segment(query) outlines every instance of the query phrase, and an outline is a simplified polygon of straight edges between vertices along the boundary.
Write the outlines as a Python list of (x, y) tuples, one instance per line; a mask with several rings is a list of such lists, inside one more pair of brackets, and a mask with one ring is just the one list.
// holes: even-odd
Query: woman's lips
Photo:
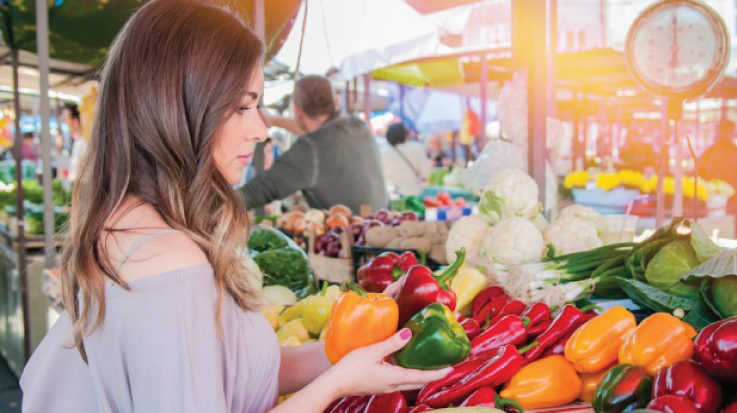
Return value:
[(240, 155), (242, 156), (238, 156), (237, 158), (244, 166), (249, 164), (251, 160), (252, 156), (253, 155)]

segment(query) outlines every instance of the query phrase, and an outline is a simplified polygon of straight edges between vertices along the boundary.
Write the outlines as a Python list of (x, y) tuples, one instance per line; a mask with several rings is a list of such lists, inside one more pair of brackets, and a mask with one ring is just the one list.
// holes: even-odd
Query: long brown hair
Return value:
[(213, 156), (214, 136), (225, 120), (236, 111), (248, 81), (257, 69), (263, 52), (263, 45), (234, 13), (204, 0), (152, 0), (139, 9), (119, 33), (104, 64), (89, 149), (74, 191), (70, 225), (62, 255), (62, 283), (63, 303), (73, 322), (75, 343), (84, 358), (83, 337), (101, 325), (105, 315), (105, 284), (110, 280), (127, 288), (126, 284), (115, 271), (105, 250), (104, 235), (110, 233), (105, 226), (127, 195), (133, 195), (156, 210), (168, 225), (187, 234), (204, 252), (213, 268), (218, 289), (217, 312), (219, 318), (224, 289), (243, 309), (252, 309), (258, 299), (237, 251), (247, 238), (248, 221), (245, 204), (217, 168)]

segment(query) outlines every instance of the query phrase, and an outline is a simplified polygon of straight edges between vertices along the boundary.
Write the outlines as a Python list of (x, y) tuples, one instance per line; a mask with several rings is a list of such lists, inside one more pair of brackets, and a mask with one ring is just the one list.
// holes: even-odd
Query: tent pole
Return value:
[(370, 114), (372, 106), (371, 103), (371, 92), (370, 94), (371, 79), (370, 74), (363, 74), (364, 82), (364, 89), (363, 104), (364, 108), (365, 120), (368, 124), (370, 120)]
[(254, 31), (261, 41), (265, 43), (265, 0), (254, 0)]
[(487, 95), (488, 73), (488, 68), (487, 55), (482, 53), (481, 60), (481, 68), (480, 91), (481, 106), (480, 121), (481, 127), (479, 139), (479, 152), (483, 149), (486, 143), (487, 107)]
[(400, 121), (404, 123), (404, 120), (405, 115), (404, 108), (405, 87), (403, 84), (399, 84), (399, 95), (400, 103), (399, 101), (400, 111)]
[(14, 137), (14, 153), (16, 169), (17, 199), (16, 207), (17, 209), (17, 233), (18, 275), (20, 283), (20, 289), (22, 310), (23, 326), (23, 341), (24, 355), (26, 362), (30, 357), (30, 342), (31, 338), (30, 329), (30, 318), (28, 301), (26, 248), (25, 243), (25, 226), (24, 217), (22, 180), (23, 176), (22, 163), (22, 138), (20, 128), (20, 114), (21, 116), (18, 72), (19, 62), (18, 49), (12, 49), (13, 90), (14, 110), (15, 114), (14, 123), (15, 132)]
[(49, 50), (48, 27), (48, 3), (44, 0), (36, 0), (37, 51), (40, 80), (40, 112), (42, 124), (41, 136), (42, 150), (42, 163), (44, 219), (45, 268), (51, 268), (55, 266), (56, 247), (55, 242), (55, 223), (52, 196), (52, 189), (50, 128), (49, 75)]

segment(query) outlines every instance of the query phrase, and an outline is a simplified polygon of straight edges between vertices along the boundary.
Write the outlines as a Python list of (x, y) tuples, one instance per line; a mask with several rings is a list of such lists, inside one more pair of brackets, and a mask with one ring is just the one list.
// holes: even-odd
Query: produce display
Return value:
[[(43, 203), (43, 188), (36, 179), (24, 179), (22, 183), (24, 198), (24, 218), (26, 222), (26, 235), (40, 235), (44, 234), (43, 221), (44, 210)], [(64, 189), (60, 180), (54, 180), (52, 184), (52, 197), (54, 209), (55, 233), (61, 233), (65, 230), (69, 217), (68, 210), (71, 203), (71, 194)], [(3, 216), (3, 221), (8, 225), (11, 217), (17, 217), (17, 207), (16, 203), (17, 193), (17, 184), (15, 180), (7, 184), (0, 182), (0, 210)]]
[(434, 261), (440, 264), (446, 264), (445, 245), (449, 230), (447, 224), (443, 222), (437, 222), (419, 221), (419, 216), (413, 212), (394, 213), (382, 209), (367, 220), (368, 224), (363, 237), (357, 239), (357, 245), (364, 245), (375, 248), (381, 248), (391, 250), (413, 250), (425, 254)]
[(279, 231), (271, 228), (259, 228), (251, 233), (247, 247), (263, 276), (263, 285), (282, 285), (297, 293), (302, 297), (314, 292), (315, 286), (308, 258), (304, 251), (289, 238)]

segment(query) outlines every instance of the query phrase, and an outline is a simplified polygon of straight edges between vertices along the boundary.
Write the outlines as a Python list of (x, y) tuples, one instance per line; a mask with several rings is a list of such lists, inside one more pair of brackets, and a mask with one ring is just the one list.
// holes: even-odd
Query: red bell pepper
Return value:
[(524, 310), (520, 315), (522, 317), (526, 317), (530, 319), (528, 328), (533, 328), (539, 326), (539, 325), (552, 320), (551, 314), (549, 306), (543, 303), (535, 303), (527, 306)]
[(479, 313), (483, 307), (500, 297), (507, 296), (503, 288), (499, 286), (491, 286), (483, 290), (473, 299), (472, 304), (472, 314), (474, 317), (479, 314)]
[(526, 319), (524, 321), (520, 316), (508, 315), (503, 318), (476, 337), (471, 342), (471, 347), (470, 356), (475, 356), (486, 353), (493, 352), (506, 345), (518, 346), (523, 345), (527, 342)]
[(417, 398), (418, 401), (423, 400), (443, 388), (451, 386), (480, 368), (495, 355), (491, 354), (484, 354), (484, 355), (469, 358), (453, 366), (451, 372), (447, 374), (444, 378), (427, 384), (421, 390)]
[(551, 347), (552, 347), (568, 334), (572, 335), (575, 330), (593, 317), (584, 313), (573, 305), (565, 305), (548, 329), (538, 336), (536, 340), (540, 345), (533, 348), (525, 354), (525, 363), (527, 364), (536, 360)]
[(418, 263), (414, 254), (408, 251), (400, 255), (392, 252), (385, 252), (368, 262), (358, 269), (357, 274), (358, 283), (362, 288), (368, 292), (383, 292), (386, 287), (398, 279), (402, 274)]
[(737, 402), (735, 402), (726, 406), (722, 413), (737, 413)]
[(371, 396), (368, 403), (362, 413), (407, 413), (409, 410), (405, 399), (401, 392), (396, 392)]
[(537, 337), (550, 327), (553, 321), (554, 320), (548, 320), (531, 327), (528, 326), (527, 330), (529, 339), (533, 339)]
[(686, 360), (674, 364), (659, 371), (655, 378), (653, 385), (653, 398), (669, 395), (676, 395), (683, 396), (691, 400), (700, 413), (717, 413), (722, 403), (722, 390), (720, 384), (706, 374), (700, 366), (695, 362), (690, 360)]
[(481, 332), (481, 328), (478, 322), (472, 318), (467, 318), (459, 323), (464, 329), (465, 333), (469, 340), (471, 340), (477, 336)]
[(432, 408), (428, 406), (423, 404), (420, 404), (415, 406), (407, 413), (420, 413), (433, 410)]
[(489, 387), (481, 387), (465, 399), (458, 407), (485, 407), (502, 409), (506, 406), (513, 406), (517, 411), (522, 412), (523, 410), (522, 406), (518, 403), (509, 399), (504, 399), (499, 396), (493, 388)]
[(653, 410), (664, 413), (699, 413), (699, 411), (689, 399), (683, 396), (671, 395), (667, 395), (652, 400), (647, 406), (647, 409)]
[(711, 324), (703, 329), (698, 335), (695, 341), (695, 359), (700, 361), (705, 371), (711, 376), (724, 381), (731, 382), (737, 382), (737, 317), (731, 317), (731, 318)]
[(496, 387), (510, 380), (522, 367), (523, 356), (520, 354), (527, 350), (526, 348), (518, 351), (514, 346), (508, 345), (499, 349), (495, 356), (487, 361), (479, 368), (475, 371), (454, 384), (429, 395), (420, 394), (417, 401), (434, 408), (444, 407), (453, 404), (459, 403), (476, 390), (481, 387)]
[(486, 327), (491, 326), (495, 324), (502, 318), (509, 315), (520, 316), (527, 307), (522, 301), (518, 300), (512, 300), (507, 302), (495, 316), (490, 318), (488, 322), (484, 324)]
[(456, 302), (456, 297), (454, 292), (450, 290), (446, 282), (454, 276), (463, 263), (465, 256), (465, 250), (456, 252), (457, 260), (440, 275), (436, 277), (429, 268), (422, 265), (416, 265), (409, 269), (405, 275), (396, 298), (399, 309), (399, 325), (402, 326), (413, 316), (428, 305), (437, 302), (442, 303), (454, 311)]

